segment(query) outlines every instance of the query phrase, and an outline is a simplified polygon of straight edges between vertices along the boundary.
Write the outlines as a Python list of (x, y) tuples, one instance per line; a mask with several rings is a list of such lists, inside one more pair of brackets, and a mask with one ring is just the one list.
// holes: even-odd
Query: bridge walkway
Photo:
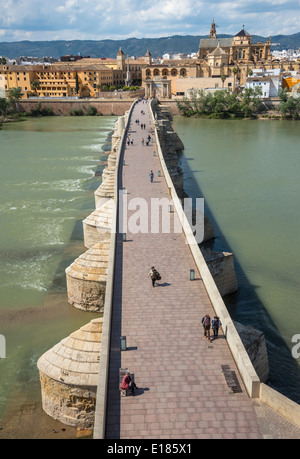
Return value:
[[(222, 331), (218, 339), (211, 343), (204, 339), (201, 320), (207, 312), (213, 318), (214, 312), (187, 245), (183, 234), (151, 232), (151, 198), (169, 198), (166, 184), (163, 177), (158, 176), (160, 165), (158, 155), (154, 156), (155, 144), (143, 145), (141, 139), (153, 134), (148, 106), (145, 102), (140, 102), (134, 107), (128, 136), (133, 140), (133, 145), (127, 146), (124, 155), (125, 164), (122, 173), (122, 185), (127, 189), (126, 198), (129, 204), (134, 204), (133, 198), (143, 198), (147, 205), (147, 209), (143, 205), (138, 215), (138, 207), (128, 211), (128, 221), (137, 225), (145, 223), (148, 214), (148, 231), (135, 233), (127, 230), (127, 240), (122, 243), (122, 235), (117, 236), (116, 263), (113, 306), (108, 398), (107, 402), (106, 439), (198, 439), (226, 438), (238, 439), (263, 438), (253, 402), (247, 395)], [(140, 388), (134, 396), (120, 397), (118, 372), (120, 367), (129, 369), (135, 376), (136, 385)], [(233, 393), (227, 384), (222, 368), (225, 364), (236, 374), (241, 390)], [(152, 265), (163, 275), (161, 281), (153, 288), (148, 273)], [(120, 335), (127, 338), (127, 351), (120, 351)], [(195, 269), (195, 280), (190, 282), (189, 275), (190, 269)], [(135, 123), (136, 118), (147, 125), (145, 130)], [(153, 183), (150, 182), (149, 174), (152, 169), (155, 175)]]

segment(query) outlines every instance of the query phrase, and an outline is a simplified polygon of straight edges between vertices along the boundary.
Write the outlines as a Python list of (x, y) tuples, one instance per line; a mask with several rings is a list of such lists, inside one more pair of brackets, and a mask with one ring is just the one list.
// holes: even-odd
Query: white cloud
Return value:
[(31, 40), (72, 39), (121, 39), (135, 36), (139, 38), (168, 36), (177, 34), (204, 35), (209, 33), (211, 23), (213, 18), (218, 26), (217, 33), (233, 34), (239, 31), (244, 24), (248, 33), (266, 36), (281, 34), (292, 34), (300, 31), (299, 0), (227, 0), (167, 0), (163, 2), (159, 0), (118, 0), (52, 0), (48, 2), (37, 0), (0, 0), (0, 17), (1, 41), (15, 41), (30, 37)]

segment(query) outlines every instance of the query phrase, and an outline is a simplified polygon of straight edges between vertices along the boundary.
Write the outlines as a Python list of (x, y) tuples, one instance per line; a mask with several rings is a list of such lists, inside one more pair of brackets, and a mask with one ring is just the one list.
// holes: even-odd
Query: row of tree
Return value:
[[(177, 102), (180, 114), (187, 117), (200, 117), (224, 119), (233, 118), (251, 118), (255, 117), (264, 110), (261, 97), (261, 89), (257, 87), (254, 89), (250, 88), (246, 88), (240, 93), (233, 93), (227, 90), (219, 90), (213, 93), (206, 92), (202, 90), (192, 90), (189, 98), (185, 97), (181, 100)], [(285, 90), (280, 89), (279, 94), (280, 102), (278, 110), (283, 119), (300, 119), (300, 97), (293, 97)]]
[(195, 116), (224, 119), (233, 118), (247, 118), (255, 116), (261, 110), (262, 104), (260, 96), (261, 94), (261, 88), (247, 88), (240, 94), (234, 93), (228, 90), (219, 90), (213, 93), (202, 90), (192, 90), (189, 98), (185, 97), (180, 101), (176, 102), (181, 114), (188, 117)]

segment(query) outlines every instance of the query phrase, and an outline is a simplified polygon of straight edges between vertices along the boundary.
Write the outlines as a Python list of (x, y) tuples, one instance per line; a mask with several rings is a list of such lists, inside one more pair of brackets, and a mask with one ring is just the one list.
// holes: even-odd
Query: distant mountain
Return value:
[[(124, 40), (105, 40), (97, 41), (85, 40), (35, 41), (5, 42), (0, 42), (0, 55), (12, 59), (22, 56), (41, 57), (51, 57), (59, 59), (62, 55), (77, 55), (79, 52), (82, 56), (115, 58), (120, 46), (126, 55), (133, 56), (144, 56), (148, 49), (154, 58), (167, 53), (173, 54), (178, 53), (184, 53), (188, 54), (198, 51), (200, 38), (209, 38), (206, 36), (184, 36), (174, 35), (176, 36), (157, 38), (131, 38)], [(272, 43), (279, 43), (279, 45), (273, 45), (272, 49), (276, 50), (289, 49), (296, 49), (300, 48), (300, 32), (292, 35), (278, 35), (272, 37)], [(254, 43), (259, 41), (263, 43), (269, 38), (253, 35), (252, 38)], [(229, 35), (219, 35), (219, 38), (232, 37)]]

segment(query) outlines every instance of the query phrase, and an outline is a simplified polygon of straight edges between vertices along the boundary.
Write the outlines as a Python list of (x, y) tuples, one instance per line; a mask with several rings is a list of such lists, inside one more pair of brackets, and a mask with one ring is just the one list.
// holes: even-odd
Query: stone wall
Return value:
[(250, 326), (246, 326), (237, 322), (233, 322), (236, 328), (253, 365), (257, 374), (259, 377), (261, 382), (266, 383), (269, 377), (269, 367), (267, 349), (265, 340), (263, 332), (260, 331)]
[(212, 275), (218, 289), (222, 297), (226, 295), (231, 294), (237, 291), (238, 287), (237, 279), (235, 274), (234, 261), (233, 254), (226, 252), (217, 252), (202, 248), (202, 253), (209, 269)]
[(80, 427), (88, 429), (93, 427), (94, 421), (95, 411), (96, 393), (97, 387), (93, 388), (67, 385), (51, 378), (44, 374), (40, 374), (40, 379), (42, 394), (42, 403), (44, 411), (53, 418), (69, 426)]
[(124, 115), (126, 111), (128, 111), (132, 104), (132, 99), (127, 99), (119, 100), (121, 99), (105, 100), (95, 99), (73, 100), (39, 100), (35, 100), (21, 100), (18, 104), (19, 111), (29, 113), (32, 109), (36, 109), (37, 103), (41, 103), (41, 109), (48, 108), (52, 109), (54, 115), (68, 116), (71, 110), (77, 110), (81, 109), (84, 113), (87, 111), (89, 106), (94, 106), (100, 115), (111, 115), (120, 116)]

